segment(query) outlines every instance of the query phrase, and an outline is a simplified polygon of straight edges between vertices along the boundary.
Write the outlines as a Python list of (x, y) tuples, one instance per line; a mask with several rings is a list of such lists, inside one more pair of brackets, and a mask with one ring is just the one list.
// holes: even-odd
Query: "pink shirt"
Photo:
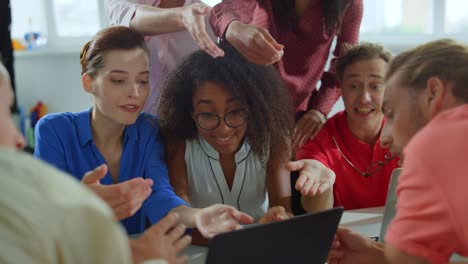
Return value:
[[(213, 8), (210, 21), (217, 36), (223, 36), (228, 25), (234, 20), (266, 28), (277, 41), (285, 46), (283, 58), (275, 65), (289, 91), (296, 113), (310, 109), (316, 109), (327, 115), (340, 96), (340, 90), (336, 84), (334, 75), (323, 71), (329, 57), (331, 46), (337, 32), (329, 35), (325, 32), (321, 4), (321, 0), (312, 0), (304, 14), (299, 20), (296, 30), (286, 30), (281, 28), (275, 23), (271, 0), (225, 0)], [(362, 0), (354, 0), (344, 14), (340, 33), (337, 38), (337, 44), (333, 52), (334, 58), (339, 57), (342, 43), (356, 43), (358, 39), (360, 26), (363, 13), (363, 5)], [(321, 80), (321, 88), (316, 90), (317, 83)]]
[(466, 138), (468, 133), (468, 103), (459, 107), (440, 113), (412, 139), (405, 149), (405, 159), (397, 190), (398, 199), (396, 216), (390, 225), (385, 240), (394, 247), (405, 253), (427, 259), (432, 263), (447, 263), (453, 252), (468, 257), (468, 159), (468, 142)]
[[(145, 106), (144, 111), (156, 114), (157, 108), (159, 101), (162, 85), (170, 72), (188, 55), (199, 49), (198, 45), (194, 42), (188, 31), (181, 31), (154, 36), (149, 36), (146, 38), (148, 47), (150, 51), (150, 69), (151, 73), (150, 78), (150, 93)], [(120, 25), (128, 27), (137, 7), (141, 5), (159, 6), (161, 0), (105, 0), (105, 8), (109, 18), (111, 25)], [(214, 34), (209, 24), (207, 14), (205, 23), (208, 34), (215, 40)], [(201, 3), (201, 0), (186, 0), (184, 5), (189, 5), (195, 3)]]

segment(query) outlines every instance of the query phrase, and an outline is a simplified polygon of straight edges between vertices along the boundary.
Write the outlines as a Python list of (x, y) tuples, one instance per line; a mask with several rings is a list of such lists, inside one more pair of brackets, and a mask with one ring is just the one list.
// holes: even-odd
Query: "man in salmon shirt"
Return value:
[(337, 239), (329, 256), (331, 264), (342, 263), (448, 263), (453, 252), (468, 257), (468, 217), (466, 189), (468, 181), (468, 143), (466, 139), (468, 127), (468, 47), (452, 40), (445, 39), (428, 43), (402, 53), (391, 61), (385, 78), (387, 87), (384, 97), (383, 110), (387, 120), (385, 131), (391, 131), (393, 149), (403, 150), (404, 163), (397, 189), (398, 198), (396, 215), (390, 225), (385, 238), (387, 245), (378, 243), (348, 229), (340, 228), (337, 233)]

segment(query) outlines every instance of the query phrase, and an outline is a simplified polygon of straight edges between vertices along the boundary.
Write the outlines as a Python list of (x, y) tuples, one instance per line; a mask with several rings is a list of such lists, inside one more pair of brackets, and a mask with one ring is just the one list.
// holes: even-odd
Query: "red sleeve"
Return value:
[[(346, 11), (344, 15), (341, 28), (333, 54), (333, 58), (330, 65), (335, 65), (337, 59), (340, 55), (341, 48), (344, 43), (357, 43), (359, 39), (359, 32), (363, 14), (363, 4), (362, 0), (354, 0), (351, 6)], [(330, 112), (333, 106), (340, 97), (341, 93), (337, 83), (333, 68), (331, 67), (332, 71), (324, 72), (321, 79), (321, 85), (317, 95), (312, 98), (309, 104), (309, 109), (314, 109), (318, 110), (326, 115)]]
[(234, 20), (240, 21), (245, 24), (249, 24), (253, 19), (254, 11), (258, 5), (257, 1), (247, 0), (223, 0), (222, 2), (213, 7), (209, 20), (212, 27), (215, 35), (219, 37), (223, 36), (229, 24)]
[[(319, 133), (316, 138), (312, 139), (314, 140), (309, 140), (296, 154), (296, 158), (297, 160), (304, 159), (313, 159), (318, 161), (325, 165), (328, 168), (330, 168), (329, 160), (325, 154), (324, 146), (323, 146), (322, 142), (327, 137), (321, 136), (325, 133)], [(324, 129), (320, 132), (325, 131)]]

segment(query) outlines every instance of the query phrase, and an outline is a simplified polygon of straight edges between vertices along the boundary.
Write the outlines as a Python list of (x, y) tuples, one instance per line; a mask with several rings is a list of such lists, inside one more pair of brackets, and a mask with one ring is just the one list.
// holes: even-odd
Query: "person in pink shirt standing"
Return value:
[(403, 170), (398, 183), (397, 192), (398, 198), (396, 215), (389, 227), (385, 238), (387, 245), (380, 244), (348, 229), (339, 229), (337, 233), (338, 242), (330, 253), (330, 263), (448, 263), (453, 252), (468, 257), (468, 217), (466, 189), (468, 185), (468, 165), (466, 158), (468, 154), (468, 142), (466, 138), (468, 127), (468, 46), (447, 39), (428, 43), (399, 54), (391, 62), (385, 78), (387, 87), (384, 95), (383, 110), (387, 120), (384, 133), (391, 133), (392, 149), (403, 153)]
[[(347, 44), (353, 44), (358, 41), (360, 25), (363, 13), (363, 5), (362, 0), (225, 0), (213, 7), (210, 22), (216, 35), (227, 41), (251, 62), (264, 65), (274, 64), (285, 83), (295, 108), (297, 121), (293, 145), (300, 148), (306, 141), (313, 138), (318, 132), (326, 121), (326, 117), (340, 96), (340, 91), (337, 86), (335, 74), (331, 71), (325, 71), (326, 64), (329, 59), (333, 41), (336, 37), (336, 46), (333, 52), (333, 58), (339, 57), (341, 48)], [(315, 88), (320, 80), (321, 84), (319, 91)], [(331, 61), (332, 66), (335, 60)]]
[(213, 57), (224, 56), (223, 51), (217, 47), (213, 41), (214, 37), (212, 30), (207, 21), (207, 15), (211, 9), (208, 5), (202, 4), (200, 0), (105, 0), (105, 8), (111, 25), (117, 25), (126, 26), (142, 33), (146, 36), (147, 45), (150, 51), (150, 65), (151, 69), (150, 84), (150, 93), (143, 111), (155, 114), (159, 103), (160, 88), (169, 73), (189, 54), (201, 48)]

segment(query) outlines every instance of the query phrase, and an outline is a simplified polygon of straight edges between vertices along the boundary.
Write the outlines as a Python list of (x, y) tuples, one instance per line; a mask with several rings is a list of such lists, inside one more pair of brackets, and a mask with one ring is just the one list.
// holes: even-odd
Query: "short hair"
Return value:
[(360, 61), (373, 59), (378, 58), (383, 60), (388, 63), (391, 60), (392, 56), (391, 52), (381, 45), (376, 43), (365, 42), (361, 42), (352, 46), (339, 57), (336, 63), (335, 68), (337, 78), (341, 83), (343, 80), (344, 74), (346, 67), (352, 64)]
[(424, 89), (429, 78), (434, 77), (438, 77), (454, 84), (453, 91), (453, 95), (464, 102), (468, 102), (468, 46), (451, 39), (439, 39), (441, 40), (432, 41), (400, 53), (390, 63), (384, 80), (387, 81), (393, 76), (398, 73), (400, 74), (398, 81), (400, 85), (416, 91)]
[(82, 69), (82, 75), (86, 73), (90, 74), (94, 78), (97, 73), (104, 65), (104, 56), (109, 52), (115, 50), (130, 50), (140, 48), (146, 52), (149, 57), (149, 52), (143, 35), (135, 30), (122, 26), (112, 26), (99, 31), (90, 41), (85, 44), (81, 50), (80, 57), (80, 61)]
[(199, 51), (192, 54), (172, 72), (165, 83), (161, 97), (158, 112), (160, 119), (160, 127), (166, 137), (171, 136), (181, 139), (193, 139), (197, 137), (197, 127), (192, 117), (193, 113), (192, 97), (199, 85), (207, 81), (221, 85), (237, 99), (247, 111), (247, 127), (245, 139), (252, 146), (252, 150), (261, 158), (268, 158), (268, 152), (284, 153), (286, 155), (291, 155), (288, 148), (293, 129), (293, 110), (287, 90), (275, 69), (271, 66), (261, 66), (249, 62), (232, 47), (224, 46), (225, 55), (223, 57), (213, 58), (204, 51)]

